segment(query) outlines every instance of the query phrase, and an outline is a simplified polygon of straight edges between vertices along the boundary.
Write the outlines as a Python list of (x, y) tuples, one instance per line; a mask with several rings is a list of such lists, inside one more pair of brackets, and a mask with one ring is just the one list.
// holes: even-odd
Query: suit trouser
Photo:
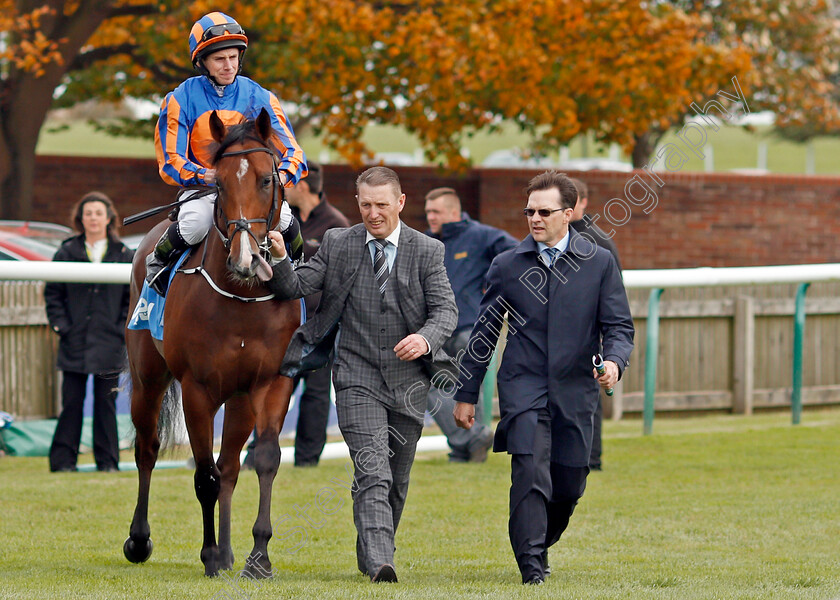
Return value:
[[(68, 371), (63, 371), (62, 394), (62, 408), (51, 445), (49, 457), (50, 469), (55, 470), (75, 467), (79, 450), (83, 420), (83, 412), (88, 374)], [(119, 460), (116, 412), (116, 402), (119, 373), (101, 375), (93, 375), (94, 404), (93, 409), (93, 454), (98, 469), (117, 469)]]
[(300, 400), (295, 442), (295, 457), (294, 462), (296, 466), (317, 465), (326, 442), (327, 436), (326, 432), (330, 409), (330, 389), (331, 367), (329, 365), (304, 375), (305, 388)]
[(597, 408), (593, 418), (593, 440), (589, 463), (590, 469), (601, 468), (602, 440), (603, 404), (599, 393)]
[(543, 577), (548, 548), (559, 540), (568, 525), (570, 518), (579, 499), (583, 494), (589, 467), (571, 467), (550, 462), (551, 448), (551, 420), (547, 409), (540, 409), (534, 440), (533, 454), (511, 454), (511, 477), (509, 533), (512, 547), (524, 582), (534, 576)]
[[(483, 424), (483, 405), (480, 401), (476, 407), (475, 421), (474, 426), (467, 430), (457, 426), (453, 414), (455, 406), (454, 391), (444, 390), (431, 386), (427, 398), (427, 409), (446, 438), (452, 451), (449, 456), (454, 459), (468, 460), (473, 449), (482, 442), (487, 426)], [(456, 358), (461, 350), (466, 349), (471, 331), (468, 327), (454, 334), (442, 347), (449, 356)]]
[(340, 429), (350, 451), (355, 473), (352, 489), (354, 521), (357, 531), (357, 560), (360, 571), (374, 575), (383, 564), (394, 564), (395, 536), (407, 495), (410, 472), (418, 440), (422, 431), (422, 422), (397, 410), (357, 387), (337, 391), (336, 405)]

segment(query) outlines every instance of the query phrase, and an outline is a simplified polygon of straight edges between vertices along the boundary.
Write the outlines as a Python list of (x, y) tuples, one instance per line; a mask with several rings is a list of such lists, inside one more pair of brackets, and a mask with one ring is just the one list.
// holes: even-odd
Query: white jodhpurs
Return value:
[[(180, 206), (178, 216), (178, 230), (185, 242), (191, 245), (195, 245), (202, 241), (206, 236), (213, 224), (213, 207), (217, 194), (215, 191), (209, 194), (194, 200), (189, 200)], [(288, 228), (292, 220), (293, 216), (288, 203), (284, 201), (281, 207), (281, 213), (279, 229), (282, 233)], [(204, 191), (189, 189), (182, 192), (179, 198), (186, 198)]]

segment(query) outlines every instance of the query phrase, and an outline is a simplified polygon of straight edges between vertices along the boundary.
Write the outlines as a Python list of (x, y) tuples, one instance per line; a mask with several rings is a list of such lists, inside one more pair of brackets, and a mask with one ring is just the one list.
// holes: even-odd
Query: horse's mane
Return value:
[[(247, 120), (229, 127), (226, 131), (225, 137), (213, 153), (213, 164), (217, 163), (230, 146), (248, 141), (253, 141), (265, 146), (266, 142), (260, 138), (256, 129), (256, 119), (247, 119)], [(268, 147), (276, 152), (279, 140), (277, 135), (272, 131), (268, 143)]]

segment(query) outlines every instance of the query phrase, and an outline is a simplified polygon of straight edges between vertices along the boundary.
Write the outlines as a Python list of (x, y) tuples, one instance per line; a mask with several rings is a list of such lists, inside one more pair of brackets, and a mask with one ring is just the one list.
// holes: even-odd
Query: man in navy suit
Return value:
[[(481, 384), (506, 314), (509, 325), (507, 344), (497, 377), (501, 418), (495, 434), (494, 451), (511, 453), (511, 476), (509, 536), (524, 583), (541, 584), (548, 573), (547, 549), (560, 538), (585, 487), (593, 433), (593, 418), (599, 398), (599, 387), (613, 387), (626, 369), (633, 346), (634, 329), (622, 277), (610, 252), (597, 246), (591, 237), (569, 228), (577, 198), (576, 188), (567, 176), (552, 170), (532, 178), (527, 189), (528, 199), (525, 210), (531, 234), (514, 248), (497, 256), (489, 270), (478, 318), (461, 362), (454, 417), (460, 427), (471, 428)], [(592, 357), (600, 352), (604, 357), (606, 372), (599, 376), (592, 367)]]

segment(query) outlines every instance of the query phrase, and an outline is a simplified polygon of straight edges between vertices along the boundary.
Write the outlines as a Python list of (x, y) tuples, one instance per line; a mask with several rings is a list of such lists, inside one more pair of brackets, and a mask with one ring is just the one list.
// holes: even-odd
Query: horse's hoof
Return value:
[(245, 568), (243, 570), (242, 575), (255, 580), (267, 579), (272, 577), (272, 571), (271, 562), (265, 557), (254, 558), (253, 556), (249, 556), (246, 560)]
[(143, 541), (137, 542), (130, 537), (125, 541), (123, 549), (124, 554), (128, 561), (135, 563), (144, 563), (150, 556), (153, 549), (153, 544), (150, 538), (146, 538), (145, 543), (141, 542)]

